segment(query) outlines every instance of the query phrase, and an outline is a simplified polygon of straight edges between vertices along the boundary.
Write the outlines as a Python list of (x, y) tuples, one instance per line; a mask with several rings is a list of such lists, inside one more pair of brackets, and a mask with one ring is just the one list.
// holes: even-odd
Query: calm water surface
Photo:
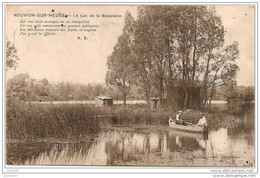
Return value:
[(7, 161), (10, 164), (33, 165), (131, 165), (177, 166), (254, 166), (254, 131), (244, 131), (240, 129), (233, 129), (221, 128), (215, 131), (211, 131), (206, 135), (183, 132), (171, 130), (165, 125), (165, 131), (157, 131), (154, 126), (150, 127), (127, 130), (118, 128), (115, 130), (103, 132), (91, 142), (79, 143), (56, 143), (48, 144), (43, 142), (39, 143), (21, 144), (15, 144), (7, 146), (8, 156)]

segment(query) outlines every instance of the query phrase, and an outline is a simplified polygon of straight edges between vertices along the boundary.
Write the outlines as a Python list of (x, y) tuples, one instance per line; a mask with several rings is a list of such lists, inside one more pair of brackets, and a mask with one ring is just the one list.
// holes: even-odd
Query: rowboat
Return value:
[(170, 119), (169, 122), (169, 127), (173, 128), (173, 129), (189, 132), (202, 133), (206, 133), (208, 132), (208, 128), (205, 126), (198, 126), (193, 124), (191, 125), (183, 125), (177, 124), (176, 125), (175, 120)]
[(175, 137), (177, 136), (183, 138), (193, 138), (200, 141), (201, 140), (208, 140), (208, 134), (206, 133), (193, 132), (181, 131), (183, 130), (170, 129), (172, 130), (168, 132), (169, 134), (169, 136), (175, 136)]

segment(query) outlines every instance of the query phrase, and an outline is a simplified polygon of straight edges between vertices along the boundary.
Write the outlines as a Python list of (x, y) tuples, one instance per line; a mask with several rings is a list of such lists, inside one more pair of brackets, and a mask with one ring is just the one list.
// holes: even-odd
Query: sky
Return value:
[[(10, 78), (20, 73), (27, 73), (33, 78), (39, 79), (46, 78), (50, 81), (59, 82), (96, 83), (105, 83), (105, 77), (107, 70), (106, 62), (107, 58), (111, 54), (119, 36), (121, 35), (124, 24), (124, 16), (127, 11), (131, 13), (133, 17), (137, 16), (137, 6), (44, 6), (7, 6), (6, 33), (7, 39), (13, 42), (18, 50), (18, 55), (20, 59), (17, 69), (7, 71), (6, 78)], [(238, 85), (250, 86), (254, 86), (254, 8), (246, 6), (216, 6), (217, 15), (221, 16), (225, 30), (225, 45), (229, 45), (234, 41), (238, 41), (240, 54), (237, 64), (240, 69), (237, 78)], [(121, 15), (121, 18), (84, 18), (86, 17), (76, 18), (79, 20), (90, 20), (89, 24), (100, 25), (96, 32), (69, 32), (54, 36), (23, 36), (19, 35), (20, 25), (20, 20), (56, 20), (53, 18), (34, 18), (14, 17), (13, 13), (50, 13), (53, 11), (72, 15), (65, 20), (75, 20), (72, 14), (112, 14)], [(88, 40), (78, 40), (79, 35), (82, 39), (85, 35)], [(62, 21), (62, 18), (57, 19)]]

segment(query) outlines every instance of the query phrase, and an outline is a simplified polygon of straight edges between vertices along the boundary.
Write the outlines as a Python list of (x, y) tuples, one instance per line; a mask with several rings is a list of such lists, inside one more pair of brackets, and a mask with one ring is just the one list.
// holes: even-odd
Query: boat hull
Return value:
[(188, 132), (201, 133), (206, 133), (208, 132), (208, 128), (205, 126), (189, 125), (180, 125), (175, 123), (175, 121), (169, 121), (169, 127), (173, 128), (174, 129)]

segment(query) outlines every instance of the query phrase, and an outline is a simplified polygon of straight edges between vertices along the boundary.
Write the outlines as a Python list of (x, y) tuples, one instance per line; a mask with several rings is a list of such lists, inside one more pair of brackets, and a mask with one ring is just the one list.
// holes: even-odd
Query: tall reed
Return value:
[(87, 135), (95, 134), (100, 131), (100, 126), (98, 120), (95, 116), (99, 113), (98, 109), (90, 105), (80, 105), (76, 104), (72, 105), (54, 105), (34, 104), (19, 102), (15, 102), (7, 107), (6, 116), (6, 137), (9, 139), (26, 140), (31, 139), (54, 138), (60, 138), (69, 139), (78, 138)]
[[(146, 106), (136, 105), (124, 107), (125, 106), (101, 107), (96, 107), (92, 105), (82, 104), (34, 104), (21, 102), (17, 101), (18, 102), (12, 102), (8, 104), (6, 114), (6, 138), (12, 140), (30, 140), (50, 138), (57, 138), (66, 140), (83, 138), (95, 135), (104, 127), (108, 125), (115, 124), (125, 125), (128, 126), (133, 124), (152, 125), (168, 125), (168, 121), (170, 116), (174, 118), (176, 113), (172, 108), (163, 108), (152, 110)], [(208, 121), (209, 129), (212, 130), (222, 127), (235, 127), (239, 126), (246, 127), (252, 127), (254, 124), (254, 108), (238, 115), (233, 115), (227, 112), (229, 111), (207, 110), (193, 110), (189, 112), (184, 112), (181, 118), (188, 122), (197, 123), (199, 119), (198, 112), (203, 112)]]

